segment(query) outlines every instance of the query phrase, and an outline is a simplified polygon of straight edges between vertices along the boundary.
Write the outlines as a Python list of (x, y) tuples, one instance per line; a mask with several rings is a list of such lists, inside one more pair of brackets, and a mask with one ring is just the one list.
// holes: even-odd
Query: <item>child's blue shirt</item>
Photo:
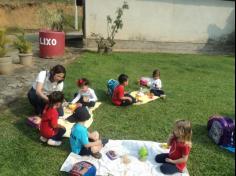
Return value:
[(70, 143), (72, 152), (77, 153), (75, 154), (80, 154), (81, 149), (86, 145), (89, 143), (88, 134), (87, 128), (86, 127), (81, 125), (78, 123), (74, 125), (71, 131), (70, 139)]

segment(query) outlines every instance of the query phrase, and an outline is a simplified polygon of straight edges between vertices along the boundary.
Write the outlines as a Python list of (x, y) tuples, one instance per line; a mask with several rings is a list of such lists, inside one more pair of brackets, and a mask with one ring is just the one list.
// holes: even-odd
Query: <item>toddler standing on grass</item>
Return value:
[(162, 83), (160, 77), (160, 71), (161, 70), (158, 69), (154, 70), (152, 75), (152, 79), (150, 83), (150, 93), (152, 93), (156, 96), (160, 97), (161, 98), (165, 98), (165, 94), (163, 90), (162, 89)]
[(175, 122), (175, 123), (173, 131), (170, 135), (168, 140), (167, 145), (171, 147), (169, 153), (165, 153), (157, 155), (155, 159), (157, 163), (163, 163), (160, 168), (161, 172), (168, 175), (170, 174), (174, 174), (179, 172), (183, 172), (183, 171), (186, 167), (190, 151), (192, 146), (191, 139), (192, 135), (192, 131), (191, 122), (187, 120), (179, 120)]
[(119, 84), (115, 89), (113, 93), (112, 100), (113, 104), (115, 104), (117, 106), (126, 106), (131, 105), (136, 102), (136, 99), (129, 94), (127, 93), (125, 93), (125, 87), (128, 86), (128, 76), (124, 74), (121, 74), (118, 78)]
[(46, 105), (42, 115), (42, 118), (40, 126), (40, 136), (41, 134), (40, 140), (43, 142), (47, 142), (48, 145), (57, 146), (61, 145), (62, 136), (63, 136), (66, 131), (65, 127), (62, 126), (58, 124), (58, 122), (59, 114), (57, 110), (60, 106), (61, 107), (63, 100), (64, 102), (64, 97), (63, 93), (59, 91), (54, 91), (56, 92), (52, 92), (48, 97), (48, 104)]

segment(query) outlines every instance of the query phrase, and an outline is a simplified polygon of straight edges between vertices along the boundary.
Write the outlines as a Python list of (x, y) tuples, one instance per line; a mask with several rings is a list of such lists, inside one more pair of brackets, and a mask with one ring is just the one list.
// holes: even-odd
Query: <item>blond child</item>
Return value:
[(191, 140), (192, 135), (192, 131), (191, 122), (187, 120), (179, 120), (175, 122), (175, 123), (173, 131), (170, 135), (168, 140), (167, 145), (171, 147), (169, 153), (165, 153), (157, 155), (155, 159), (157, 163), (163, 163), (160, 168), (161, 172), (168, 175), (170, 174), (174, 174), (179, 172), (183, 172), (186, 167), (187, 162), (192, 145)]

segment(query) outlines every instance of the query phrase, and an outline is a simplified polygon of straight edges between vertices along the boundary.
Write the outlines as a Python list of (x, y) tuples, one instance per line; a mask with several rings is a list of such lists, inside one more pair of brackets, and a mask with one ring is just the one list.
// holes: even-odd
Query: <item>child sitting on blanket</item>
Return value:
[(113, 105), (114, 103), (117, 106), (124, 106), (133, 105), (131, 104), (136, 103), (136, 99), (129, 94), (124, 91), (126, 85), (127, 87), (128, 83), (128, 76), (124, 74), (121, 74), (118, 78), (119, 84), (114, 90), (112, 98)]
[(53, 91), (48, 97), (49, 100), (47, 105), (45, 107), (42, 116), (42, 118), (40, 126), (40, 136), (41, 134), (40, 140), (43, 142), (47, 142), (48, 145), (57, 146), (61, 145), (62, 136), (63, 136), (66, 131), (65, 127), (62, 126), (58, 124), (58, 119), (59, 115), (57, 109), (61, 106), (64, 99), (64, 96), (62, 92), (58, 91)]
[(102, 157), (101, 153), (99, 153), (105, 143), (107, 143), (106, 139), (102, 142), (103, 141), (99, 139), (99, 134), (97, 131), (90, 133), (84, 125), (85, 125), (85, 121), (87, 121), (90, 117), (90, 115), (86, 107), (80, 107), (74, 112), (73, 116), (75, 117), (73, 117), (77, 122), (72, 128), (70, 138), (70, 144), (72, 152), (82, 156), (91, 155), (96, 158), (99, 159)]
[(188, 159), (192, 144), (191, 142), (192, 132), (191, 122), (187, 120), (179, 120), (175, 122), (175, 123), (173, 131), (170, 135), (168, 140), (167, 145), (171, 147), (169, 153), (165, 153), (157, 155), (155, 159), (157, 163), (163, 163), (160, 168), (161, 172), (168, 175), (170, 174), (174, 174), (179, 172), (183, 172), (184, 168), (185, 170), (186, 164)]
[(85, 78), (84, 78), (77, 80), (77, 85), (79, 88), (78, 92), (75, 94), (75, 98), (73, 99), (71, 103), (73, 104), (77, 103), (77, 107), (84, 106), (90, 107), (94, 107), (97, 100), (97, 97), (94, 90), (89, 87), (89, 80)]
[(162, 88), (162, 83), (160, 77), (160, 71), (161, 70), (157, 69), (155, 70), (154, 70), (152, 75), (152, 79), (150, 83), (150, 93), (152, 93), (156, 96), (160, 97), (161, 98), (165, 98), (165, 94), (163, 90), (161, 90)]

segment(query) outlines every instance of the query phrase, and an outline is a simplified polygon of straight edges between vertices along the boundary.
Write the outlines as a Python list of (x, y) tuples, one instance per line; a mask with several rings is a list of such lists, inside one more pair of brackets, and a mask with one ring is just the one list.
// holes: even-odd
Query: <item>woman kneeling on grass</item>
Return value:
[(66, 131), (65, 127), (62, 126), (58, 124), (58, 119), (59, 115), (57, 110), (61, 105), (64, 99), (64, 97), (63, 93), (59, 91), (55, 91), (48, 96), (48, 103), (45, 108), (43, 112), (42, 118), (40, 126), (40, 136), (41, 134), (40, 140), (43, 142), (47, 142), (48, 145), (57, 146), (61, 145), (62, 136), (63, 136)]
[[(37, 77), (35, 82), (34, 82), (32, 87), (28, 93), (28, 98), (30, 102), (33, 106), (35, 110), (36, 115), (41, 116), (43, 112), (45, 106), (48, 102), (48, 95), (54, 91), (63, 91), (63, 86), (64, 86), (63, 82), (66, 76), (66, 72), (65, 68), (61, 65), (55, 65), (50, 71), (46, 71), (46, 70), (40, 72)], [(59, 107), (58, 110), (60, 116), (63, 116), (63, 111), (62, 107)]]

